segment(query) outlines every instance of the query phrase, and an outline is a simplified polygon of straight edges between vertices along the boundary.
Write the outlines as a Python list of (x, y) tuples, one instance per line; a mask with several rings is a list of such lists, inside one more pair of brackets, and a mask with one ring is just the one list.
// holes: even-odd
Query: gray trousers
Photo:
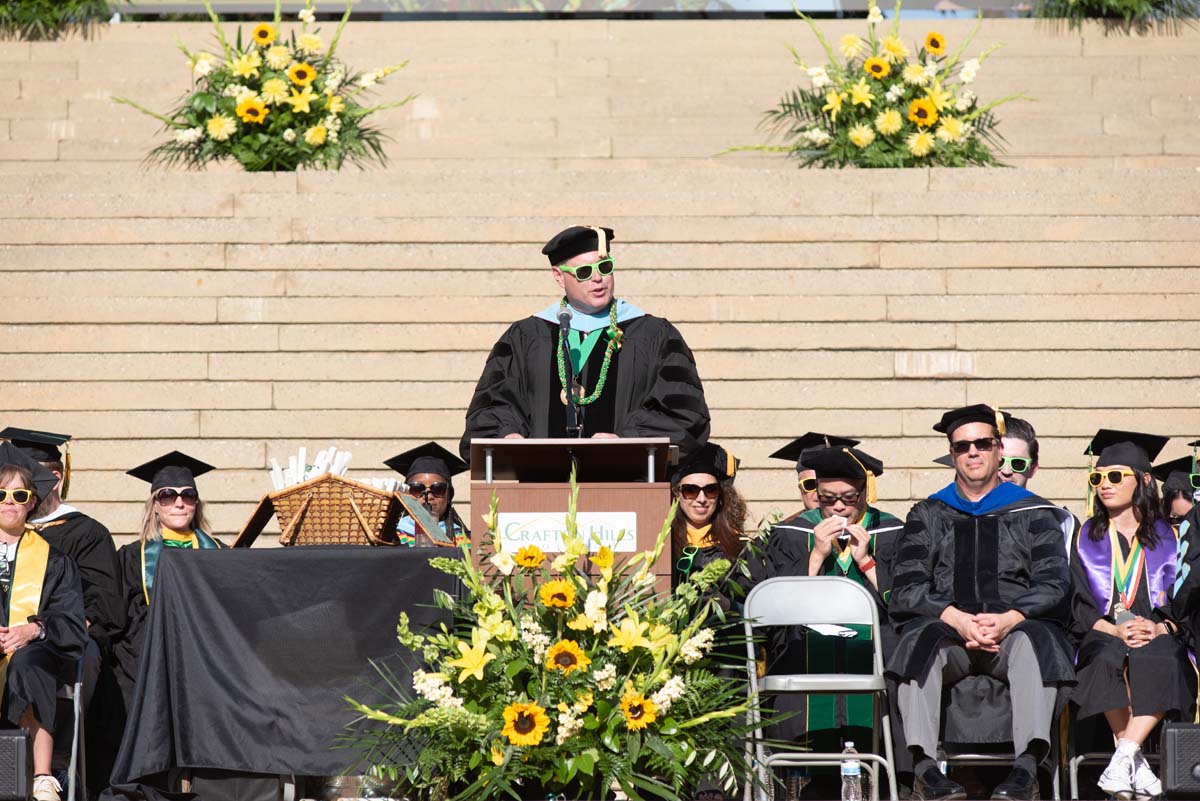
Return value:
[(920, 747), (926, 756), (935, 758), (938, 748), (943, 687), (970, 675), (985, 674), (1008, 683), (1012, 707), (1013, 741), (1016, 755), (1022, 754), (1033, 740), (1042, 740), (1048, 744), (1058, 688), (1044, 686), (1034, 648), (1026, 633), (1017, 631), (1005, 638), (998, 653), (970, 650), (956, 643), (945, 643), (940, 646), (924, 682), (908, 681), (898, 686), (898, 703), (907, 742), (910, 747)]

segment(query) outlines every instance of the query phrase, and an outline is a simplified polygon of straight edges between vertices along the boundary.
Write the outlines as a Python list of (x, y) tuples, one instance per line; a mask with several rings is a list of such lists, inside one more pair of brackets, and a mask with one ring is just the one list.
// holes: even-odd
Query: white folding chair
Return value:
[[(843, 754), (786, 750), (768, 755), (764, 746), (760, 705), (764, 695), (805, 694), (873, 694), (877, 713), (873, 726), (871, 751), (861, 751), (857, 758), (865, 764), (870, 775), (872, 800), (879, 800), (879, 767), (887, 772), (889, 797), (895, 801), (898, 797), (886, 686), (883, 669), (882, 642), (876, 601), (864, 587), (844, 577), (783, 577), (766, 580), (754, 587), (746, 598), (744, 610), (750, 701), (750, 721), (754, 726), (754, 739), (748, 746), (748, 758), (752, 760), (758, 777), (758, 798), (763, 799), (772, 779), (772, 768), (799, 766), (839, 766), (844, 758)], [(814, 625), (869, 625), (873, 644), (873, 671), (869, 674), (794, 674), (758, 676), (753, 630), (770, 626)], [(879, 754), (879, 733), (883, 733), (884, 752)], [(753, 787), (747, 787), (746, 801), (753, 799)]]
[(71, 700), (73, 713), (73, 729), (71, 753), (68, 771), (67, 801), (77, 801), (81, 798), (86, 799), (86, 790), (81, 796), (77, 796), (80, 780), (86, 773), (86, 758), (84, 752), (84, 717), (82, 702), (83, 659), (78, 664), (75, 680), (73, 684), (64, 684), (59, 690), (58, 697)]

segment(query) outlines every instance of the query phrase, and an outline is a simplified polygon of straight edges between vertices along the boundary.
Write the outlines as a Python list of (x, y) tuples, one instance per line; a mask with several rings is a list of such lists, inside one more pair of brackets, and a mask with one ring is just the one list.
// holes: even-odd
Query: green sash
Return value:
[(191, 542), (184, 540), (176, 540), (168, 545), (162, 540), (143, 541), (141, 545), (142, 579), (143, 595), (148, 606), (150, 602), (150, 596), (156, 572), (157, 564), (164, 547), (191, 549), (194, 545), (200, 549), (220, 549), (225, 547), (201, 530), (197, 529), (192, 532)]

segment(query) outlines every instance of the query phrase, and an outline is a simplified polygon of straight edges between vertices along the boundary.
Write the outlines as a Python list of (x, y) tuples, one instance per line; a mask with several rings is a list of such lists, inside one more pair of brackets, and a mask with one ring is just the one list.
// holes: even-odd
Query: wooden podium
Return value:
[[(471, 441), (471, 510), (472, 552), (480, 562), (492, 554), (483, 552), (482, 540), (486, 530), (483, 517), (495, 492), (499, 503), (496, 548), (515, 551), (526, 544), (535, 544), (547, 553), (560, 553), (570, 490), (569, 477), (574, 464), (579, 488), (577, 523), (579, 533), (594, 552), (599, 546), (591, 539), (594, 532), (618, 557), (652, 549), (672, 504), (667, 469), (678, 458), (678, 449), (666, 438), (630, 438), (626, 439), (476, 439)], [(671, 552), (669, 541), (654, 566), (660, 590), (670, 588)]]

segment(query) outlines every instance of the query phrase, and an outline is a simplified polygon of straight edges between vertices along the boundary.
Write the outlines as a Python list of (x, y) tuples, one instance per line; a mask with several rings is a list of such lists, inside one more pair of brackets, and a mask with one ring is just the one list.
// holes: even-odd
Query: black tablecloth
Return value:
[(376, 701), (380, 678), (370, 660), (384, 660), (407, 685), (407, 659), (397, 657), (396, 625), (400, 611), (407, 611), (416, 630), (445, 616), (431, 605), (435, 587), (453, 592), (457, 581), (428, 567), (429, 555), (448, 555), (443, 549), (393, 549), (358, 547), (308, 547), (283, 549), (164, 550), (158, 566), (136, 693), (113, 776), (116, 785), (173, 768), (218, 768), (260, 773), (311, 775), (337, 775), (358, 758), (356, 752), (331, 748), (355, 715), (343, 696), (369, 703)]

